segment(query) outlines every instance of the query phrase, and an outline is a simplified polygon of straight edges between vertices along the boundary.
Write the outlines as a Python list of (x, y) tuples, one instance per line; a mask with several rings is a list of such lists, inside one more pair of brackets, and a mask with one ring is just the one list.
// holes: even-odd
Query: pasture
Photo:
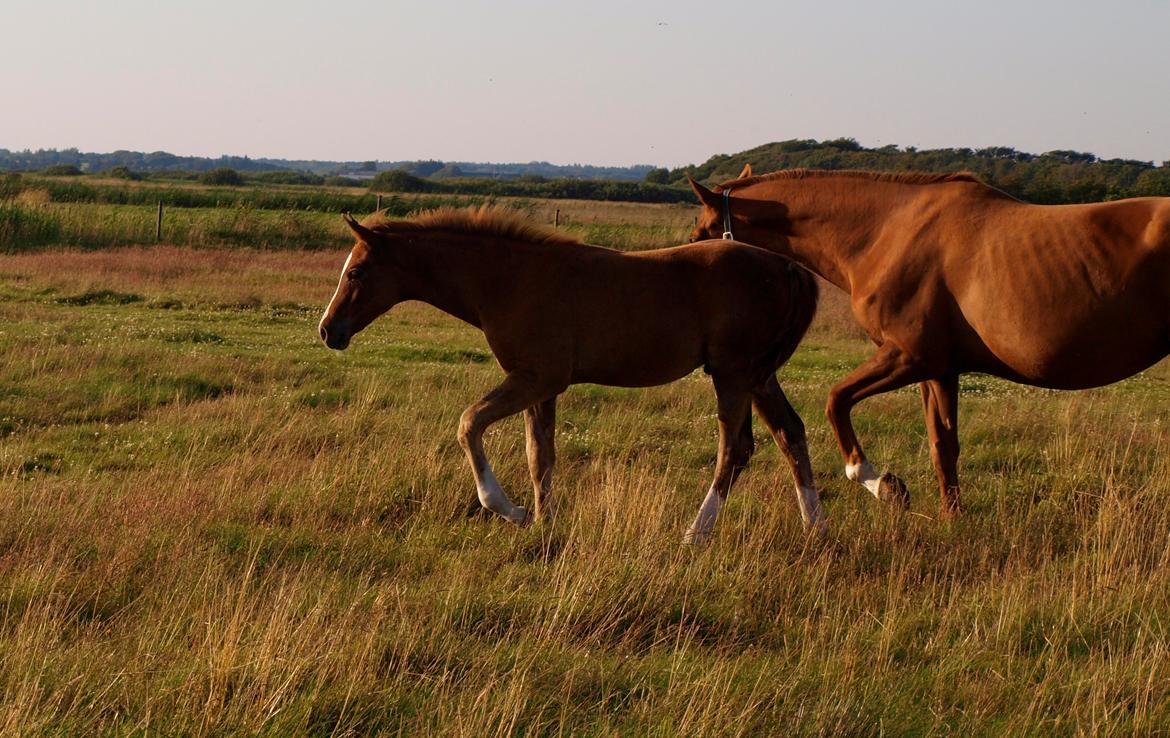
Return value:
[[(557, 521), (525, 529), (464, 514), (475, 487), (454, 434), (460, 412), (499, 380), (480, 333), (424, 305), (400, 305), (336, 355), (320, 345), (315, 324), (336, 283), (347, 246), (340, 217), (303, 216), (323, 238), (313, 250), (208, 247), (197, 237), (162, 246), (64, 248), (0, 255), (0, 733), (24, 735), (1125, 735), (1170, 732), (1170, 462), (1166, 460), (1170, 367), (1165, 364), (1105, 389), (1061, 394), (966, 376), (960, 408), (965, 515), (951, 524), (937, 521), (938, 500), (916, 388), (868, 400), (854, 417), (874, 463), (898, 471), (915, 495), (909, 513), (897, 516), (847, 480), (822, 411), (829, 386), (870, 352), (835, 289), (825, 286), (818, 320), (779, 380), (805, 421), (830, 527), (825, 539), (804, 537), (787, 467), (757, 420), (757, 451), (705, 547), (683, 547), (680, 539), (709, 482), (715, 453), (714, 397), (703, 373), (647, 391), (574, 386), (558, 406)], [(683, 241), (696, 210), (671, 206), (528, 202), (522, 205), (543, 221), (560, 206), (571, 230), (606, 246), (637, 248)], [(501, 482), (518, 502), (531, 499), (520, 418), (491, 430), (487, 448)]]

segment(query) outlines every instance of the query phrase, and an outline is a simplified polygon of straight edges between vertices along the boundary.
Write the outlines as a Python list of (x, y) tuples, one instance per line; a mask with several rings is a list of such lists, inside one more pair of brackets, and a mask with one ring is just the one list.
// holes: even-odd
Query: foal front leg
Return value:
[(467, 408), (461, 417), (458, 435), (459, 441), (466, 453), (476, 481), (478, 499), (483, 507), (504, 517), (515, 524), (522, 525), (529, 521), (528, 510), (512, 503), (499, 484), (483, 449), (482, 438), (485, 431), (492, 424), (546, 399), (551, 393), (531, 378), (520, 374), (510, 373), (501, 384), (486, 395), (483, 399)]
[(554, 512), (551, 495), (552, 475), (555, 458), (555, 434), (556, 396), (531, 406), (524, 411), (526, 426), (526, 450), (529, 469), (534, 489), (534, 516), (537, 521), (550, 520)]
[(737, 478), (748, 462), (754, 448), (749, 426), (745, 434), (745, 423), (750, 421), (751, 396), (746, 391), (722, 389), (716, 384), (718, 403), (719, 435), (719, 447), (714, 480), (694, 520), (684, 537), (684, 544), (700, 544), (705, 542), (711, 534), (720, 510)]

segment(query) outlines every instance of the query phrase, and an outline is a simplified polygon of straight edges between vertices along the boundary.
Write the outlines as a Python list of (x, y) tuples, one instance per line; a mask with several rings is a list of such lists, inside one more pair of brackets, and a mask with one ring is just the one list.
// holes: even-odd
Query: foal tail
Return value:
[(819, 294), (819, 287), (815, 276), (805, 268), (793, 262), (788, 262), (786, 271), (788, 284), (786, 292), (787, 312), (784, 329), (778, 337), (776, 348), (776, 368), (786, 362), (793, 354), (809, 328), (817, 310)]

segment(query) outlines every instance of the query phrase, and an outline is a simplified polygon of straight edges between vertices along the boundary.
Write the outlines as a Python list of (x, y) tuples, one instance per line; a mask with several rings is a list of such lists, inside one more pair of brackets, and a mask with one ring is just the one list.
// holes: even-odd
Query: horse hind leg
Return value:
[(959, 451), (958, 428), (958, 410), (959, 381), (958, 374), (941, 379), (921, 383), (926, 425), (931, 445), (932, 459), (940, 485), (941, 499), (941, 515), (945, 518), (952, 517), (961, 512), (962, 507), (957, 467)]
[(806, 530), (824, 530), (826, 525), (808, 451), (805, 427), (801, 419), (789, 402), (774, 375), (753, 392), (753, 406), (771, 432), (776, 444), (789, 463), (793, 474), (802, 521)]
[(750, 394), (741, 390), (722, 387), (717, 380), (716, 385), (719, 425), (719, 447), (714, 478), (705, 498), (697, 514), (684, 537), (684, 544), (692, 545), (704, 543), (710, 536), (719, 513), (732, 487), (753, 453), (754, 442), (751, 437), (750, 414)]
[(551, 520), (554, 510), (551, 494), (553, 467), (555, 463), (555, 426), (556, 396), (535, 404), (524, 411), (526, 427), (526, 451), (530, 474), (534, 489), (534, 516), (537, 521)]

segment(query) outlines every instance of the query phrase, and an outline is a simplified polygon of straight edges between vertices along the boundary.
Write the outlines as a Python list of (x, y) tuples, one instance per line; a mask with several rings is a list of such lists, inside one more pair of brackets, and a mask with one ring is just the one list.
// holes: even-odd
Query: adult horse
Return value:
[(537, 227), (504, 210), (486, 207), (478, 209), (440, 209), (407, 221), (376, 220), (365, 225), (345, 217), (357, 240), (347, 259), (335, 293), (319, 325), (320, 338), (331, 348), (345, 349), (354, 335), (398, 302), (420, 299), (482, 330), (505, 375), (504, 381), (462, 414), (458, 435), (475, 477), (478, 499), (482, 506), (519, 525), (529, 522), (527, 509), (514, 505), (497, 482), (481, 443), (489, 425), (522, 411), (526, 419), (527, 453), (538, 519), (549, 513), (556, 397), (571, 384), (585, 382), (628, 387), (658, 385), (681, 378), (701, 365), (712, 378), (718, 403), (719, 445), (714, 481), (686, 537), (697, 542), (710, 534), (721, 506), (752, 452), (751, 407), (763, 418), (792, 467), (804, 525), (819, 526), (823, 518), (808, 457), (804, 426), (775, 379), (775, 371), (793, 352), (815, 313), (817, 288), (809, 272), (765, 250), (725, 241), (628, 254), (584, 244), (555, 231)]
[(965, 174), (889, 173), (791, 170), (753, 177), (749, 165), (739, 177), (711, 190), (691, 181), (704, 207), (692, 237), (699, 239), (725, 233), (793, 259), (850, 294), (853, 315), (879, 348), (875, 354), (832, 388), (826, 409), (850, 477), (881, 499), (908, 505), (906, 486), (893, 474), (878, 474), (864, 454), (850, 421), (850, 410), (864, 398), (920, 382), (932, 457), (941, 490), (944, 517), (959, 511), (957, 404), (961, 373), (981, 372), (1025, 384), (1061, 390), (1102, 386), (1129, 377), (1170, 354), (1170, 198), (1144, 198), (1080, 205), (1040, 206), (1024, 203)]

